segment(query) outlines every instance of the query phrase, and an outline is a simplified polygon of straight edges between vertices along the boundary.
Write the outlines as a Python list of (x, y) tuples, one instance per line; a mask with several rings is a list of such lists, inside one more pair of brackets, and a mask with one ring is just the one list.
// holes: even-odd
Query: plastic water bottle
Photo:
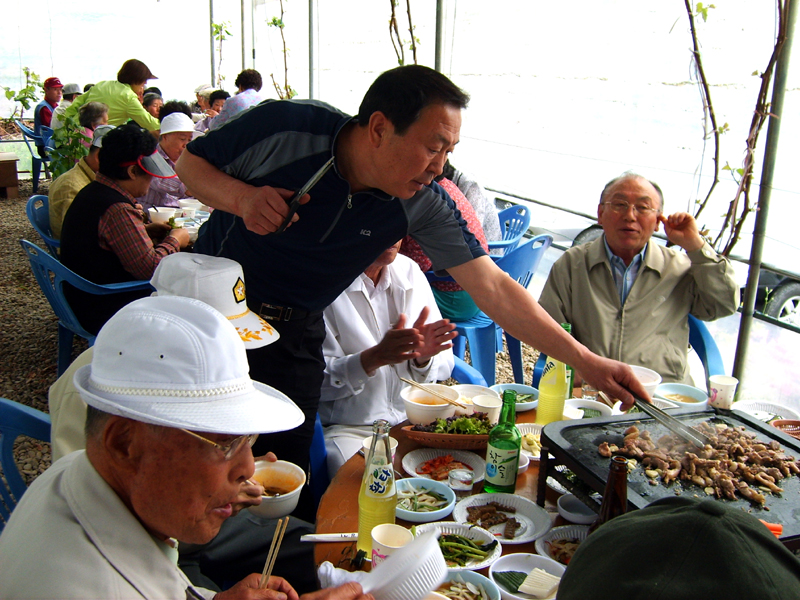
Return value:
[(371, 532), (376, 525), (387, 523), (395, 523), (396, 497), (396, 491), (389, 439), (389, 423), (385, 420), (376, 420), (373, 424), (373, 436), (369, 452), (366, 459), (366, 466), (358, 498), (358, 509), (359, 513), (357, 550), (365, 550), (367, 557), (372, 556), (372, 541)]
[(562, 420), (567, 390), (566, 364), (548, 356), (539, 385), (539, 399), (535, 423), (544, 425), (556, 421)]
[[(574, 368), (569, 365), (565, 365), (566, 369), (566, 377), (567, 381), (566, 398), (568, 401), (573, 395), (573, 390), (575, 383), (575, 375)], [(561, 327), (566, 331), (572, 335), (572, 328), (570, 323), (561, 323)]]
[(503, 403), (498, 424), (490, 431), (489, 436), (486, 459), (486, 473), (484, 485), (484, 491), (490, 493), (514, 493), (521, 446), (521, 435), (515, 424), (516, 391), (506, 389), (503, 393)]

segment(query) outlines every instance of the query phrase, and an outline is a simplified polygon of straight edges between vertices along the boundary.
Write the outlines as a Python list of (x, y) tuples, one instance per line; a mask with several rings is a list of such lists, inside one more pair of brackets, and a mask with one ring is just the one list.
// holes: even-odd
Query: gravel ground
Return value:
[[(17, 240), (24, 238), (43, 247), (43, 242), (29, 223), (25, 210), (27, 200), (31, 193), (30, 181), (22, 181), (20, 187), (20, 197), (16, 199), (0, 199), (0, 314), (0, 396), (48, 412), (47, 391), (56, 378), (57, 334), (57, 320), (33, 276), (28, 262)], [(15, 448), (15, 457), (27, 481), (31, 481), (48, 467), (51, 461), (50, 445), (27, 438), (20, 438)], [(513, 382), (513, 375), (506, 354), (498, 354), (497, 371), (497, 383)], [(536, 353), (523, 344), (523, 352), (526, 371), (525, 379), (529, 382)], [(73, 359), (87, 347), (86, 341), (77, 337), (73, 346)], [(39, 194), (47, 194), (49, 182), (40, 180)]]

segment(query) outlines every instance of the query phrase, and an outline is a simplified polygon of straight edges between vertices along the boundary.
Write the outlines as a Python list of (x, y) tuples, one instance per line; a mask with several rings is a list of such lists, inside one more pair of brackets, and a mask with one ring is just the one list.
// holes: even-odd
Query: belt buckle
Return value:
[(262, 303), (259, 315), (266, 320), (277, 321), (288, 321), (291, 319), (292, 311), (292, 307), (285, 307), (263, 303)]

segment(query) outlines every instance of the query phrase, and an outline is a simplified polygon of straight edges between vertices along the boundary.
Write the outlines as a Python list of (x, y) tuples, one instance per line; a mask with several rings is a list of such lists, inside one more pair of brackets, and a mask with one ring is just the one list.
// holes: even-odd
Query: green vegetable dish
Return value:
[(440, 537), (438, 542), (440, 546), (442, 553), (448, 566), (457, 566), (462, 567), (473, 562), (480, 562), (486, 559), (491, 553), (499, 542), (496, 539), (486, 544), (481, 545), (466, 537), (454, 534), (443, 534)]
[(413, 512), (432, 512), (440, 509), (448, 504), (447, 498), (437, 492), (421, 487), (419, 488), (409, 485), (407, 489), (401, 489), (398, 485), (397, 492), (397, 506), (402, 509)]
[(514, 571), (505, 571), (501, 572), (494, 572), (493, 576), (497, 583), (499, 584), (508, 591), (512, 593), (517, 593), (520, 587), (527, 577), (527, 573)]
[(415, 425), (411, 430), (431, 433), (448, 434), (481, 435), (487, 435), (492, 427), (484, 413), (475, 415), (451, 417), (444, 419), (440, 418), (433, 422), (427, 425)]
[(525, 403), (530, 402), (536, 399), (535, 395), (533, 394), (517, 394), (516, 399), (516, 403)]

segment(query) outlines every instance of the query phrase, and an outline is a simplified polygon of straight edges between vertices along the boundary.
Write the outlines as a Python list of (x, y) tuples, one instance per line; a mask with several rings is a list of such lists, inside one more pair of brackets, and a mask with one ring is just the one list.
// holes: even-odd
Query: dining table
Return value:
[[(365, 467), (365, 457), (358, 452), (340, 468), (322, 497), (317, 512), (316, 533), (349, 533), (358, 531), (358, 496)], [(336, 567), (354, 570), (353, 560), (356, 554), (356, 541), (341, 542), (317, 542), (315, 548), (315, 561), (318, 566), (327, 560)], [(410, 423), (406, 421), (391, 428), (390, 435), (399, 441), (393, 463), (397, 476), (403, 477), (402, 460), (407, 453), (426, 446), (408, 437), (402, 428)], [(531, 460), (528, 469), (517, 477), (515, 493), (535, 502), (537, 497), (539, 474), (539, 460)], [(566, 524), (556, 511), (556, 504), (559, 494), (547, 486), (542, 486), (545, 490), (545, 507), (557, 525)], [(518, 544), (503, 544), (503, 554), (520, 552), (535, 553), (534, 541)], [(516, 423), (535, 423), (536, 409), (517, 413)], [(475, 484), (473, 494), (482, 493), (483, 481)], [(408, 527), (415, 524), (397, 518), (396, 523)], [(473, 450), (484, 459), (486, 450)], [(369, 562), (362, 568), (369, 571)], [(450, 516), (444, 521), (453, 521)]]

